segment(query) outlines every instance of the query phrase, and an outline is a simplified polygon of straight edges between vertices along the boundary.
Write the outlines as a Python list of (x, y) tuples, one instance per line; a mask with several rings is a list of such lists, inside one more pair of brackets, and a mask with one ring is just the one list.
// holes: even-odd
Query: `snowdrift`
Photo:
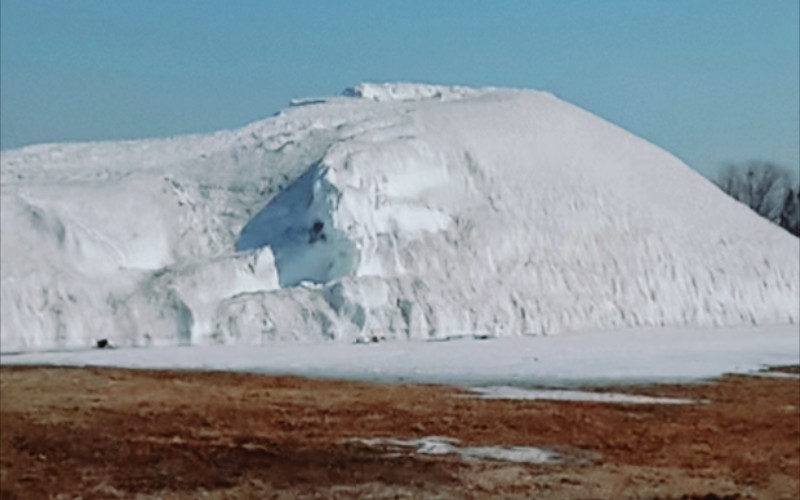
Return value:
[(41, 145), (1, 152), (2, 352), (84, 347), (103, 337), (120, 346), (232, 343), (258, 344), (276, 340), (356, 340), (360, 338), (436, 338), (467, 334), (505, 336), (633, 326), (694, 326), (795, 323), (800, 319), (800, 241), (737, 203), (668, 153), (583, 110), (543, 92), (404, 84), (362, 84), (338, 97), (298, 100), (278, 115), (234, 131), (143, 141)]

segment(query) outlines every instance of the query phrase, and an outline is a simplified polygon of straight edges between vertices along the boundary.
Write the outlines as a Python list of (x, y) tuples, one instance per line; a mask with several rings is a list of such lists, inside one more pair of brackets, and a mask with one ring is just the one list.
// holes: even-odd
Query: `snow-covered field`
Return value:
[[(31, 362), (232, 369), (344, 376), (376, 372), (376, 378), (448, 379), (450, 363), (468, 370), (466, 377), (566, 379), (697, 375), (756, 368), (761, 363), (797, 360), (797, 325), (800, 320), (800, 240), (750, 212), (667, 152), (583, 110), (542, 92), (403, 84), (362, 84), (338, 97), (300, 100), (278, 115), (234, 131), (152, 140), (75, 144), (48, 144), (1, 152), (0, 349), (3, 353), (90, 348), (99, 338), (129, 349), (4, 356), (1, 363)], [(350, 345), (359, 338), (439, 340), (459, 335), (524, 336), (515, 340), (463, 341)], [(742, 330), (730, 327), (775, 324), (790, 325)], [(645, 353), (659, 349), (659, 367)]]
[(800, 336), (795, 325), (779, 327), (723, 328), (719, 329), (669, 328), (578, 333), (547, 336), (479, 340), (470, 338), (431, 342), (386, 342), (374, 344), (279, 342), (261, 346), (211, 346), (103, 349), (0, 355), (1, 365), (35, 364), (63, 366), (122, 367), (162, 369), (219, 370), (359, 380), (429, 382), (473, 386), (499, 385), (560, 387), (597, 386), (659, 382), (681, 382), (714, 377), (727, 373), (753, 373), (767, 365), (800, 365)]

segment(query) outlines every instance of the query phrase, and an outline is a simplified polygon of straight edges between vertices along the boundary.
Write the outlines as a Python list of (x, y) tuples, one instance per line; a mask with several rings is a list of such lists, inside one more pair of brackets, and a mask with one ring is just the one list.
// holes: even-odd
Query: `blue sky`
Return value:
[(432, 83), (526, 87), (550, 91), (660, 145), (705, 174), (724, 162), (764, 159), (800, 169), (800, 10), (797, 0), (692, 0), (346, 1), (69, 0), (2, 0), (0, 16), (0, 146), (4, 149), (40, 142), (136, 138), (233, 128), (273, 114), (294, 97), (331, 95), (362, 81), (420, 81)]

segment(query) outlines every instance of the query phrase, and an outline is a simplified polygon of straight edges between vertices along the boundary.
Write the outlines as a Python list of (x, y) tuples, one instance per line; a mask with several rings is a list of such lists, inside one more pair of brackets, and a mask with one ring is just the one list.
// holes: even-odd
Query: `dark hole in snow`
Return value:
[(106, 348), (110, 346), (109, 341), (106, 339), (101, 339), (96, 342), (96, 347), (100, 349), (102, 349)]
[(324, 222), (317, 219), (314, 222), (311, 229), (309, 237), (309, 243), (312, 244), (319, 240), (325, 241), (327, 240), (326, 235), (321, 231), (324, 227)]

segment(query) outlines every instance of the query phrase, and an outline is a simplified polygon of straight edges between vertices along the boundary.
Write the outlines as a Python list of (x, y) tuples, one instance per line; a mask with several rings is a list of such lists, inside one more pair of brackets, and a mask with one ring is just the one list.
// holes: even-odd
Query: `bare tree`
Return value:
[(787, 195), (782, 213), (778, 224), (796, 236), (800, 237), (800, 182)]
[(788, 170), (769, 162), (749, 162), (751, 163), (729, 165), (721, 171), (718, 177), (717, 184), (722, 190), (737, 200), (747, 205), (761, 216), (779, 225), (793, 234), (800, 237), (800, 184), (792, 186)]

